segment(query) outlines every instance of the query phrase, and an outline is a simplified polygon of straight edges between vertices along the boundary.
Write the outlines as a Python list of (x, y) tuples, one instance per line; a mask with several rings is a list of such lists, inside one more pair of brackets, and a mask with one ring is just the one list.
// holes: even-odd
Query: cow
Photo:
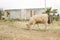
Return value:
[(30, 18), (27, 24), (26, 24), (29, 29), (31, 26), (31, 25), (35, 25), (36, 24), (41, 23), (45, 24), (45, 30), (47, 28), (48, 22), (48, 15), (46, 14), (38, 14), (40, 15), (35, 15)]

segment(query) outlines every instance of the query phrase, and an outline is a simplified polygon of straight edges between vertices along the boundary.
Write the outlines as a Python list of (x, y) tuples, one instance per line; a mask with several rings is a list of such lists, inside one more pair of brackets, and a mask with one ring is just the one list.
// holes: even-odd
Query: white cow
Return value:
[(35, 25), (36, 24), (41, 23), (45, 24), (45, 30), (47, 28), (48, 20), (48, 15), (46, 14), (38, 14), (40, 15), (35, 15), (30, 18), (27, 24), (26, 24), (29, 29), (31, 26), (31, 25)]

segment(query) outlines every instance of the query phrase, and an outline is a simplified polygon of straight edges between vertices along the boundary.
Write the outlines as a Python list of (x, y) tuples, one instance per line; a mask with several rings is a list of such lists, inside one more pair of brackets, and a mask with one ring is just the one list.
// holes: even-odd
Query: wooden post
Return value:
[(30, 17), (32, 17), (32, 9), (30, 12)]
[(31, 10), (30, 12), (30, 16), (31, 18), (34, 14), (35, 16), (35, 11), (33, 10)]

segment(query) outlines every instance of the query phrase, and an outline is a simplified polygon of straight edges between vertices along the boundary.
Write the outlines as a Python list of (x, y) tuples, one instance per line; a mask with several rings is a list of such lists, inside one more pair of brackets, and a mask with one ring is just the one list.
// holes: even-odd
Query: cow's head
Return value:
[(28, 23), (26, 24), (27, 28), (30, 28), (30, 25)]

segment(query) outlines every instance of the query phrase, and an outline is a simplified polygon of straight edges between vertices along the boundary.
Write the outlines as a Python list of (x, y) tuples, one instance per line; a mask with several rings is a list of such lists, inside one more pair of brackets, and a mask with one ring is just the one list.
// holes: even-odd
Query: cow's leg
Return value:
[(34, 20), (32, 27), (34, 28), (36, 22)]
[(26, 24), (28, 29), (30, 29), (30, 25)]
[(28, 29), (30, 29), (30, 25), (29, 24)]
[(47, 30), (48, 23), (45, 23), (45, 30)]
[(40, 29), (39, 24), (37, 24), (37, 25), (40, 31)]

